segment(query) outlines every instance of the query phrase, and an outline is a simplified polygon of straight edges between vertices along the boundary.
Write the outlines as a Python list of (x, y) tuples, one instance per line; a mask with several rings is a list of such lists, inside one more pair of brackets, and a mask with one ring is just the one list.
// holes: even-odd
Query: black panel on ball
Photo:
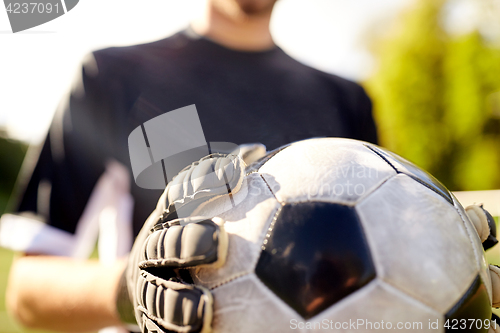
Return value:
[(373, 145), (367, 145), (365, 146), (378, 155), (393, 167), (396, 172), (405, 174), (440, 195), (451, 204), (453, 205), (453, 200), (449, 191), (442, 183), (433, 176), (431, 174), (405, 159), (389, 151)]
[[(459, 331), (466, 332), (488, 332), (486, 324), (492, 316), (492, 311), (488, 293), (486, 287), (478, 275), (470, 287), (462, 297), (448, 312), (445, 316), (446, 332), (455, 332)], [(464, 322), (466, 324), (466, 328), (462, 330)]]
[(260, 280), (285, 302), (299, 313), (305, 319), (311, 318), (345, 297), (364, 286), (375, 277), (375, 270), (367, 243), (357, 215), (353, 207), (337, 204), (321, 202), (306, 202), (284, 205), (272, 226), (263, 244), (263, 249), (255, 271)]

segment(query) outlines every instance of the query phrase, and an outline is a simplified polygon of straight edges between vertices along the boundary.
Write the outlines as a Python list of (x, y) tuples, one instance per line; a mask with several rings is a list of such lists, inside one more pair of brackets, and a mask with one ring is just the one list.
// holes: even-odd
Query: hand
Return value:
[(227, 236), (224, 230), (224, 221), (218, 218), (195, 217), (196, 210), (216, 198), (230, 197), (240, 189), (244, 178), (244, 162), (236, 155), (211, 154), (181, 171), (167, 186), (159, 201), (155, 210), (146, 221), (135, 242), (120, 286), (117, 307), (123, 321), (132, 325), (136, 321), (141, 332), (211, 332), (211, 327), (213, 302), (211, 294), (207, 289), (192, 284), (184, 268), (208, 265), (218, 267), (224, 264), (227, 252)]

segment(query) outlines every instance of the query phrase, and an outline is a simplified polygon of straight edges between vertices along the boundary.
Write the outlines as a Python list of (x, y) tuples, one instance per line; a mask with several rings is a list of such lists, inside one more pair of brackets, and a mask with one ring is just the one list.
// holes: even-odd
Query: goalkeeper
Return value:
[[(377, 138), (369, 99), (361, 87), (354, 83), (300, 64), (275, 45), (269, 30), (269, 23), (275, 0), (209, 0), (204, 19), (193, 23), (192, 27), (168, 38), (148, 44), (96, 51), (87, 57), (69, 95), (62, 102), (40, 151), (31, 150), (28, 155), (15, 198), (13, 213), (4, 215), (1, 220), (1, 243), (28, 254), (15, 261), (12, 267), (7, 297), (9, 310), (26, 326), (63, 331), (89, 331), (123, 323), (116, 308), (117, 291), (126, 265), (124, 260), (113, 262), (114, 257), (123, 257), (130, 249), (134, 239), (153, 210), (161, 192), (142, 189), (132, 183), (127, 137), (131, 131), (155, 116), (187, 105), (196, 104), (207, 142), (260, 142), (272, 149), (293, 141), (314, 137), (347, 137), (376, 143)], [(100, 238), (114, 230), (116, 234), (102, 247), (115, 245), (107, 256), (101, 253), (102, 263), (84, 260), (92, 250), (97, 232), (100, 227)], [(212, 224), (199, 222), (210, 230), (218, 229)], [(218, 258), (215, 262), (202, 264), (221, 264)], [(198, 264), (187, 261), (186, 266)]]

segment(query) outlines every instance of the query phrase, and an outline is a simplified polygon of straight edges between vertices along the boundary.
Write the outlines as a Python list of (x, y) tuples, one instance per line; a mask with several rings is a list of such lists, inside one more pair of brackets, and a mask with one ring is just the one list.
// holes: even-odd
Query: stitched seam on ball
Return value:
[[(274, 226), (281, 211), (283, 207), (283, 205), (281, 205), (276, 211), (266, 232), (264, 239), (262, 240), (261, 247), (261, 251), (264, 251), (266, 248), (266, 246), (270, 237), (272, 236), (274, 230)], [(257, 261), (256, 260), (255, 265), (257, 264), (258, 258)]]
[(449, 197), (444, 195), (432, 186), (426, 183), (414, 175), (412, 175), (410, 171), (406, 172), (398, 170), (388, 159), (371, 147), (365, 144), (364, 146), (381, 158), (387, 163), (399, 174), (404, 174), (411, 178), (422, 185), (434, 192), (444, 199), (449, 203), (452, 204), (453, 200)]
[[(472, 247), (476, 261), (479, 276), (483, 281), (482, 272), (483, 268), (482, 267), (482, 263), (483, 259), (482, 250), (480, 253), (476, 248), (474, 242), (472, 238), (473, 236), (471, 233), (470, 228), (466, 222), (466, 219), (469, 217), (463, 215), (460, 209), (457, 208), (457, 200), (453, 197), (454, 208), (460, 216), (465, 229)], [(491, 275), (489, 278), (490, 282), (491, 290), (488, 290), (488, 286), (487, 288), (488, 292), (488, 296), (492, 299), (489, 300), (493, 303), (493, 289), (491, 283)], [(490, 270), (488, 266), (486, 274), (490, 274)], [(486, 285), (487, 281), (482, 282)], [(491, 297), (490, 295), (491, 292)]]
[(380, 277), (379, 280), (380, 281), (400, 291), (400, 292), (417, 301), (423, 305), (430, 308), (439, 313), (441, 313), (441, 311), (432, 307), (431, 304), (427, 303), (424, 299), (420, 298), (420, 295), (412, 294), (407, 291), (405, 287), (395, 285), (384, 277)]
[[(296, 318), (300, 318), (305, 319), (294, 309), (288, 304), (280, 297), (271, 290), (259, 277), (254, 274), (255, 279), (254, 283), (260, 285), (260, 286), (268, 291), (270, 297), (274, 298), (274, 301), (280, 303), (282, 307), (286, 307), (289, 311), (290, 310), (296, 314)], [(328, 309), (324, 310), (325, 311)]]
[(468, 237), (467, 237), (471, 245), (474, 255), (478, 271), (473, 275), (475, 276), (479, 275), (482, 280), (481, 273), (482, 269), (481, 260), (482, 256), (481, 255), (476, 248), (473, 240), (472, 239), (472, 235), (470, 229), (465, 220), (466, 217), (464, 217), (460, 210), (456, 207), (456, 203), (453, 199), (454, 205), (453, 203), (453, 207), (458, 214), (459, 215)]
[(380, 153), (376, 151), (376, 150), (369, 146), (365, 144), (364, 145), (365, 147), (382, 159), (393, 168), (396, 172), (397, 173), (401, 173), (395, 166)]
[[(236, 274), (218, 283), (213, 286), (209, 287), (210, 290), (213, 290), (226, 284), (245, 276), (253, 272), (254, 271), (260, 256), (257, 256), (251, 266), (251, 270)], [(284, 205), (280, 205), (276, 210), (274, 214), (273, 218), (270, 223), (267, 227), (267, 231), (266, 236), (262, 237), (263, 239), (258, 241), (261, 245), (267, 235), (269, 235), (270, 237), (271, 232), (269, 229), (273, 226), (283, 206)], [(262, 246), (261, 249), (262, 251)]]
[[(213, 286), (209, 287), (209, 290), (213, 290), (224, 285), (242, 277), (243, 277), (251, 273), (255, 270), (255, 266), (256, 266), (259, 259), (258, 255), (251, 266), (251, 270), (236, 274), (218, 283)], [(281, 210), (283, 206), (279, 201), (276, 202), (280, 205), (279, 206), (274, 213), (273, 218), (269, 224), (269, 226), (265, 226), (269, 232), (270, 225), (272, 225), (275, 221)], [(257, 244), (262, 244), (263, 240), (264, 240), (265, 236), (261, 236), (261, 240), (260, 238)], [(264, 183), (268, 186), (264, 179), (263, 178)], [(261, 174), (259, 176), (262, 178)], [(272, 190), (271, 193), (272, 195)]]
[[(273, 228), (278, 216), (282, 210), (283, 204), (279, 204), (281, 205), (275, 210), (273, 217), (269, 223), (266, 227), (266, 233), (261, 236), (258, 243), (261, 244), (260, 251), (261, 249), (261, 253), (265, 248), (262, 243), (271, 235)], [(260, 257), (260, 253), (259, 252), (259, 256), (256, 257), (252, 263), (251, 268), (252, 266), (252, 272), (253, 270), (254, 272)]]
[(441, 193), (438, 191), (436, 189), (417, 177), (408, 172), (399, 172), (409, 177), (420, 184), (437, 194), (448, 203), (451, 204), (450, 200)]
[[(376, 249), (376, 241), (372, 239), (372, 235), (368, 232), (363, 221), (364, 221), (359, 209), (358, 210), (359, 205), (353, 205), (353, 209), (357, 218), (358, 225), (361, 229), (361, 233), (362, 237), (367, 249)], [(383, 271), (382, 258), (379, 257), (378, 251), (370, 250), (369, 255), (375, 272), (375, 276), (372, 281), (376, 280), (380, 275), (380, 271)], [(383, 281), (381, 278), (378, 280)]]
[(430, 311), (434, 312), (434, 314), (441, 315), (441, 313), (435, 309), (411, 295), (410, 295), (403, 290), (382, 279), (377, 279), (377, 281), (380, 285), (381, 288), (386, 288), (390, 290), (390, 291), (393, 295), (397, 295), (397, 293), (401, 293), (400, 298), (404, 297), (407, 302), (412, 302), (410, 301), (416, 302), (420, 305), (426, 308)]
[(277, 201), (280, 202), (273, 191), (272, 190), (270, 186), (265, 179), (262, 174), (259, 174), (259, 175), (262, 179), (266, 185), (270, 192)]
[(384, 180), (379, 184), (372, 190), (369, 193), (365, 194), (359, 198), (355, 201), (354, 206), (358, 205), (359, 204), (368, 198), (372, 195), (384, 185), (388, 182), (394, 178), (399, 174), (397, 173), (389, 177)]
[(246, 271), (246, 272), (239, 273), (234, 275), (227, 279), (209, 288), (209, 290), (213, 290), (231, 282), (238, 279), (248, 275), (253, 272), (249, 271)]
[(287, 146), (277, 148), (276, 150), (278, 150), (275, 152), (273, 151), (269, 153), (272, 154), (274, 152), (274, 154), (266, 160), (260, 165), (257, 167), (256, 171), (259, 172), (262, 167), (277, 155), (287, 148), (291, 146), (292, 145), (285, 145)]
[(474, 254), (476, 261), (477, 267), (479, 270), (480, 273), (482, 269), (481, 261), (482, 262), (481, 258), (482, 256), (480, 255), (475, 247), (474, 241), (472, 240), (472, 236), (468, 226), (461, 212), (454, 204), (454, 208), (455, 210), (459, 215), (461, 219), (466, 232), (470, 243), (474, 252)]

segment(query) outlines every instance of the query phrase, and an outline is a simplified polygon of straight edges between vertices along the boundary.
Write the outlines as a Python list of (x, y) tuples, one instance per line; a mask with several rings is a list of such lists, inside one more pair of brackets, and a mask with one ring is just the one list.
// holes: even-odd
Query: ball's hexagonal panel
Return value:
[(492, 299), (492, 289), (490, 276), (489, 269), (489, 265), (486, 259), (482, 244), (478, 234), (474, 226), (468, 217), (462, 205), (458, 201), (454, 195), (452, 195), (455, 207), (459, 213), (461, 217), (470, 239), (472, 243), (475, 255), (479, 270), (479, 274), (486, 287), (490, 300)]
[(367, 144), (366, 146), (378, 154), (385, 160), (389, 163), (400, 173), (406, 174), (412, 178), (419, 182), (423, 185), (428, 187), (440, 195), (451, 204), (454, 204), (450, 193), (446, 187), (432, 175), (414, 164), (403, 158), (395, 154), (380, 147), (375, 146)]
[[(351, 333), (358, 332), (420, 332), (434, 332), (439, 333), (443, 332), (443, 316), (439, 313), (384, 282), (377, 279), (362, 289), (342, 300), (331, 308), (310, 320), (312, 322), (328, 323), (329, 327), (323, 326), (321, 330), (312, 330), (313, 332), (324, 331)], [(439, 329), (429, 329), (429, 322), (436, 323), (437, 320)]]
[(353, 207), (338, 204), (322, 202), (306, 202), (285, 204), (270, 227), (263, 244), (263, 249), (255, 270), (257, 277), (279, 297), (304, 318), (311, 318), (348, 295), (361, 288), (375, 277), (375, 271), (368, 246), (357, 216)]
[(486, 332), (488, 331), (486, 323), (490, 320), (492, 312), (491, 304), (487, 290), (479, 275), (478, 275), (469, 288), (455, 305), (446, 313), (445, 318), (448, 322), (447, 323), (446, 332), (454, 332), (458, 330), (475, 333)]
[(444, 314), (464, 293), (478, 272), (478, 268), (471, 242), (458, 212), (439, 195), (404, 174), (400, 174), (390, 180), (375, 192), (356, 206), (357, 211), (367, 238), (379, 277), (425, 304)]
[[(214, 298), (214, 314), (213, 329), (214, 333), (221, 332), (255, 333), (255, 332), (278, 333), (290, 331), (290, 321), (301, 317), (271, 292), (256, 278), (254, 274), (249, 274), (212, 290)], [(293, 331), (305, 333), (306, 330), (297, 329)]]
[[(208, 268), (192, 269), (191, 274), (195, 282), (209, 288), (217, 286), (240, 276), (253, 272), (261, 251), (261, 245), (267, 230), (276, 213), (281, 206), (274, 197), (259, 174), (255, 173), (246, 177), (246, 183), (247, 189), (243, 189), (235, 195), (234, 201), (239, 203), (233, 209), (225, 211), (218, 204), (227, 205), (227, 200), (214, 201), (197, 213), (203, 216), (219, 216), (226, 221), (224, 226), (229, 238), (228, 253), (225, 265), (218, 269)], [(236, 196), (245, 195), (244, 201)], [(220, 210), (225, 213), (219, 214)]]
[(373, 190), (396, 173), (392, 166), (366, 147), (362, 142), (345, 139), (312, 139), (295, 143), (280, 152), (260, 167), (259, 172), (264, 178), (279, 201), (283, 203), (292, 202), (298, 202), (310, 200), (346, 203), (352, 203)]

